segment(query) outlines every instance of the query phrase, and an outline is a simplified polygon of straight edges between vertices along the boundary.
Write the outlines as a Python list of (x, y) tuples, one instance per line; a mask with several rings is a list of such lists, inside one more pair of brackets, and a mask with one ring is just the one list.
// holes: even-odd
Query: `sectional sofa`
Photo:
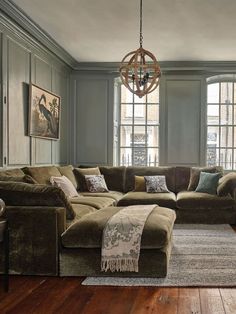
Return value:
[[(27, 167), (20, 169), (11, 169), (0, 172), (0, 196), (5, 202), (7, 207), (6, 214), (9, 221), (10, 233), (10, 273), (23, 274), (52, 275), (94, 275), (98, 273), (101, 237), (101, 224), (110, 217), (111, 212), (116, 212), (117, 208), (137, 204), (159, 204), (158, 219), (163, 223), (161, 232), (158, 220), (154, 226), (157, 233), (152, 241), (152, 233), (147, 230), (147, 236), (150, 242), (148, 247), (141, 246), (141, 250), (148, 250), (142, 263), (143, 275), (151, 275), (147, 270), (146, 264), (150, 265), (150, 259), (155, 264), (156, 258), (152, 259), (153, 256), (163, 260), (169, 259), (170, 251), (166, 244), (166, 240), (170, 240), (172, 227), (176, 215), (176, 223), (195, 223), (218, 224), (223, 223), (236, 224), (236, 204), (234, 196), (236, 185), (236, 174), (232, 173), (222, 177), (218, 195), (213, 195), (195, 192), (189, 189), (193, 169), (189, 167), (99, 167), (100, 173), (104, 175), (109, 191), (104, 193), (92, 193), (82, 190), (80, 179), (81, 174), (79, 170), (70, 166)], [(136, 190), (135, 176), (164, 175), (170, 193), (148, 193), (144, 190)], [(79, 191), (79, 196), (69, 199), (65, 196), (61, 189), (50, 185), (50, 176), (66, 176)], [(198, 169), (198, 171), (215, 172), (223, 172), (220, 167)], [(160, 244), (154, 241), (163, 234), (165, 235)], [(161, 269), (162, 263), (160, 265), (153, 265), (154, 269)], [(93, 224), (87, 220), (94, 216)], [(82, 228), (86, 225), (86, 233)]]

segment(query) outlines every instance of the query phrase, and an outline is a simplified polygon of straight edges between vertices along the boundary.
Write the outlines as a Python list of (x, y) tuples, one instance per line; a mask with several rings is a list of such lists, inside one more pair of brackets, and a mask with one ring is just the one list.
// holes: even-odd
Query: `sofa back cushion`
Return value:
[(25, 173), (20, 169), (19, 168), (16, 168), (12, 169), (4, 170), (0, 171), (0, 176), (6, 176), (17, 177), (15, 176), (19, 177), (20, 175), (20, 177), (24, 176)]
[(131, 191), (135, 189), (135, 176), (152, 176), (161, 175), (165, 176), (168, 189), (173, 192), (175, 192), (175, 167), (135, 167), (131, 166), (126, 168), (125, 188), (125, 192)]
[(57, 177), (61, 176), (61, 174), (56, 166), (42, 166), (38, 167), (24, 167), (23, 169), (24, 173), (29, 175), (39, 184), (43, 184), (50, 185), (50, 178), (53, 176)]
[(124, 184), (126, 167), (122, 166), (118, 167), (100, 166), (99, 168), (102, 175), (104, 175), (104, 178), (106, 182), (109, 191), (116, 191), (123, 192), (124, 190)]
[(74, 169), (72, 165), (68, 165), (66, 166), (62, 166), (58, 167), (58, 169), (61, 175), (63, 176), (63, 175), (69, 179), (77, 190), (77, 181), (74, 174), (73, 169)]
[(175, 184), (176, 184), (175, 188), (175, 192), (177, 193), (182, 191), (186, 191), (188, 187), (190, 178), (190, 175), (191, 167), (182, 167), (178, 166), (176, 167), (175, 176)]
[(0, 184), (0, 197), (3, 199), (7, 206), (35, 206), (62, 207), (66, 208), (66, 216), (69, 220), (75, 218), (75, 214), (71, 205), (64, 193), (60, 188), (52, 186), (41, 185), (37, 184), (31, 184), (16, 182), (5, 182), (1, 181)]
[(197, 187), (199, 182), (200, 174), (201, 172), (210, 173), (220, 173), (222, 177), (223, 173), (223, 168), (219, 166), (215, 166), (213, 167), (192, 167), (190, 173), (190, 177), (189, 184), (187, 190), (190, 191), (195, 191)]

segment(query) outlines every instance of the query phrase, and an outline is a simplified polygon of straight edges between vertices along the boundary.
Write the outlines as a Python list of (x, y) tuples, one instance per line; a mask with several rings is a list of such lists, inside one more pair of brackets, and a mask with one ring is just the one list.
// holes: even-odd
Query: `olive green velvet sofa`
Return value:
[[(96, 275), (98, 271), (100, 249), (96, 247), (79, 247), (73, 239), (70, 233), (77, 225), (80, 231), (80, 219), (87, 219), (88, 215), (101, 215), (105, 210), (107, 214), (117, 208), (135, 204), (156, 204), (163, 208), (169, 208), (174, 210), (177, 223), (195, 223), (218, 224), (223, 223), (236, 224), (236, 204), (234, 193), (236, 186), (236, 174), (232, 173), (223, 177), (222, 182), (225, 192), (222, 196), (195, 192), (188, 189), (192, 168), (185, 167), (99, 167), (100, 171), (104, 176), (109, 192), (103, 193), (91, 193), (82, 190), (75, 170), (71, 165), (60, 167), (55, 166), (41, 167), (28, 167), (21, 169), (11, 169), (0, 172), (0, 197), (6, 202), (6, 215), (9, 221), (10, 233), (10, 271), (15, 274), (46, 275)], [(143, 176), (146, 175), (165, 175), (168, 189), (171, 193), (148, 193), (144, 191), (135, 191), (135, 176)], [(51, 176), (60, 176), (65, 175), (79, 191), (79, 196), (72, 199), (67, 199), (64, 193), (58, 188), (50, 185), (49, 180)], [(166, 245), (162, 248), (149, 248), (144, 257), (142, 269), (145, 275), (145, 262), (152, 256), (169, 260), (170, 248)], [(175, 219), (171, 210), (167, 227), (171, 225)], [(219, 167), (212, 172), (221, 171)], [(90, 240), (90, 233), (88, 233), (88, 244)], [(171, 231), (168, 235), (169, 240), (171, 236)], [(163, 267), (162, 274), (166, 271)], [(66, 242), (70, 237), (70, 243)]]

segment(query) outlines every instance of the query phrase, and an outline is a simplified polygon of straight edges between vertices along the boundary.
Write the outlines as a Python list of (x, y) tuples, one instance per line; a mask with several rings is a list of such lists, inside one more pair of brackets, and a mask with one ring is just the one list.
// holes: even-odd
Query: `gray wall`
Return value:
[[(30, 165), (65, 164), (70, 162), (70, 131), (68, 126), (70, 126), (70, 75), (71, 69), (45, 48), (35, 44), (34, 39), (20, 31), (17, 26), (12, 23), (7, 24), (6, 20), (0, 19), (0, 48), (2, 64), (1, 105), (1, 117), (2, 125), (0, 137), (0, 166), (9, 167), (14, 167)], [(61, 96), (61, 125), (60, 140), (58, 141), (43, 139), (28, 137), (28, 116), (29, 102), (28, 95), (30, 82)]]

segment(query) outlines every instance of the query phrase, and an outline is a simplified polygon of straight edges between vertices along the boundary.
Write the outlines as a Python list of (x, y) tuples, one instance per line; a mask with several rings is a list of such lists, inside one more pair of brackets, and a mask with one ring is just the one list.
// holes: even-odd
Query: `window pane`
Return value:
[(232, 105), (221, 105), (221, 124), (232, 124)]
[(147, 149), (143, 147), (134, 147), (133, 150), (133, 165), (138, 166), (146, 166), (147, 164)]
[(147, 105), (147, 124), (159, 124), (159, 105), (158, 105), (154, 104), (156, 105)]
[(207, 112), (207, 123), (211, 125), (218, 125), (219, 123), (219, 105), (208, 105)]
[(157, 148), (148, 148), (147, 161), (148, 161), (147, 165), (150, 166), (158, 166), (159, 154), (159, 149)]
[(221, 127), (221, 141), (220, 146), (223, 147), (232, 147), (232, 127)]
[(120, 146), (129, 146), (127, 147), (131, 146), (132, 136), (131, 137), (132, 133), (132, 127), (130, 126), (120, 126)]
[(138, 147), (142, 146), (146, 146), (146, 133), (145, 126), (134, 126), (133, 142), (133, 146), (137, 146)]
[(207, 132), (207, 145), (215, 145), (213, 146), (219, 147), (219, 127), (208, 127)]
[(132, 121), (133, 111), (133, 106), (132, 104), (128, 105), (126, 105), (122, 104), (121, 107), (121, 124), (132, 124), (133, 120)]
[(150, 103), (159, 103), (159, 88), (156, 88), (153, 92), (147, 95), (147, 102)]
[(129, 148), (120, 148), (120, 165), (124, 166), (128, 166), (132, 165), (132, 150)]
[(146, 122), (146, 105), (141, 105), (141, 104), (139, 105), (135, 104), (134, 107), (134, 124), (145, 124)]
[(141, 98), (139, 96), (135, 95), (134, 96), (134, 103), (141, 103), (145, 104), (146, 102), (146, 95)]
[(157, 126), (147, 126), (148, 142), (148, 146), (151, 147), (158, 147), (159, 145), (159, 131), (158, 133), (159, 127)]
[(219, 103), (219, 83), (214, 83), (216, 84), (210, 84), (208, 85), (207, 100), (208, 103)]
[(121, 103), (133, 103), (133, 94), (123, 85), (121, 85)]
[(229, 82), (224, 82), (222, 83), (221, 84), (221, 103), (232, 103), (232, 93), (233, 83)]
[(207, 147), (207, 164), (208, 166), (212, 166), (219, 165), (219, 149), (216, 148), (216, 145), (212, 144), (208, 144)]
[(221, 165), (224, 169), (228, 170), (232, 169), (232, 149), (220, 149), (220, 167)]

